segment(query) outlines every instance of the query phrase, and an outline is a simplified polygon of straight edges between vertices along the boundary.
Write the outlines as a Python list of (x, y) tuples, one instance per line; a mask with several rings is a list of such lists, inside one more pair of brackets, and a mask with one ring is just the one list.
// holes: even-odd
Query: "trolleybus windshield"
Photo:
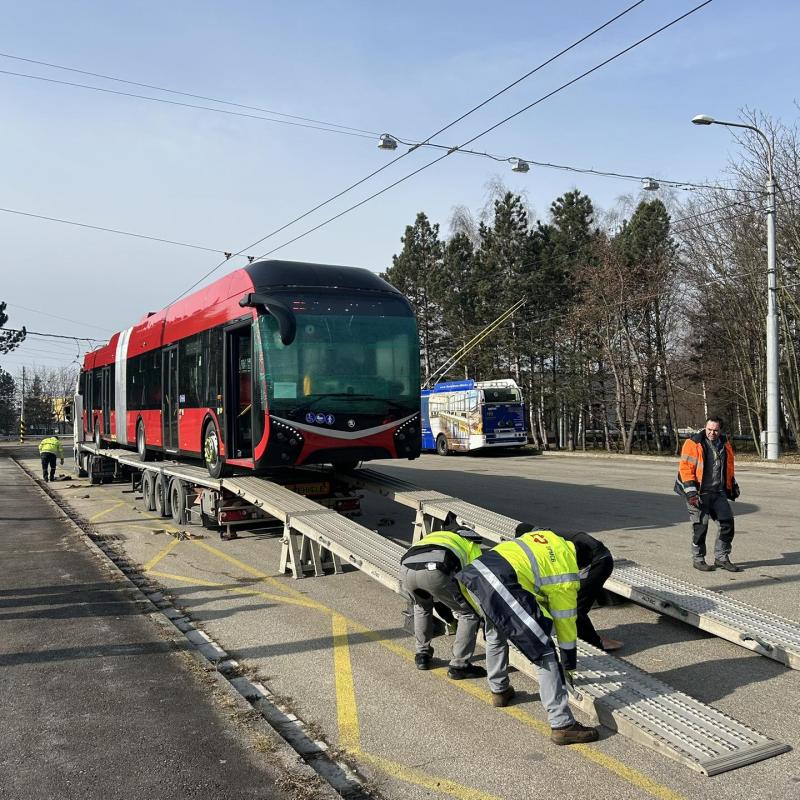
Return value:
[(419, 355), (415, 320), (404, 300), (385, 295), (356, 295), (326, 294), (282, 296), (275, 293), (294, 313), (296, 320), (296, 337), (290, 345), (281, 342), (277, 321), (269, 314), (260, 313), (257, 327), (260, 350), (264, 357), (257, 365), (265, 377), (257, 383), (266, 387), (268, 408), (271, 415), (300, 422), (322, 415), (332, 427), (338, 428), (355, 415), (361, 423), (399, 419), (419, 410)]

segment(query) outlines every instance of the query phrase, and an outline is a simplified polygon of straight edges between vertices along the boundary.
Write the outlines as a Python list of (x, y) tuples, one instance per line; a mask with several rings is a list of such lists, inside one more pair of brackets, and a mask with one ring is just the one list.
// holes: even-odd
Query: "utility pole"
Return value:
[(717, 120), (707, 115), (697, 115), (691, 121), (698, 125), (710, 125), (714, 124), (751, 130), (762, 139), (766, 147), (768, 172), (766, 185), (767, 265), (766, 366), (766, 400), (767, 422), (765, 456), (767, 460), (779, 460), (780, 432), (779, 346), (779, 335), (777, 306), (775, 217), (776, 209), (776, 185), (774, 167), (774, 147), (768, 136), (756, 126), (748, 124)]
[(25, 398), (25, 368), (23, 365), (22, 370), (22, 380), (21, 405), (19, 431), (19, 439), (20, 443), (24, 443), (25, 429), (25, 423), (24, 418), (25, 414), (24, 410)]

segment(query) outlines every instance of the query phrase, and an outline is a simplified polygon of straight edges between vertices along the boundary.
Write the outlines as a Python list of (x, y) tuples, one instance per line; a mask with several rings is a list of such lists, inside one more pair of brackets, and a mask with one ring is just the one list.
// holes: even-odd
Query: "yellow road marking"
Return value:
[(352, 752), (360, 751), (360, 732), (352, 669), (348, 641), (348, 629), (347, 620), (341, 615), (334, 613), (332, 617), (334, 670), (336, 687), (337, 715), (340, 746)]
[(103, 516), (117, 509), (121, 506), (125, 504), (125, 501), (116, 501), (113, 505), (106, 509), (100, 512), (95, 514), (89, 518), (89, 522), (92, 523), (99, 519)]
[(431, 775), (409, 767), (369, 753), (359, 752), (359, 757), (376, 765), (389, 775), (409, 783), (415, 784), (434, 792), (448, 794), (461, 800), (501, 800), (497, 796), (468, 787), (438, 776)]
[(313, 601), (302, 599), (297, 599), (243, 587), (232, 587), (226, 584), (153, 570), (148, 570), (149, 575), (171, 579), (182, 583), (191, 584), (212, 588), (221, 588), (226, 591), (242, 595), (262, 597), (272, 601), (319, 610), (317, 605)]
[[(377, 633), (357, 622), (345, 617), (322, 603), (305, 598), (302, 594), (272, 577), (208, 544), (194, 541), (193, 543), (250, 574), (278, 587), (289, 595), (304, 600), (304, 605), (335, 617), (340, 617), (345, 627), (345, 642), (348, 628), (397, 655), (407, 662), (413, 662), (414, 656), (411, 651), (395, 643), (384, 639)], [(588, 745), (572, 745), (569, 749), (606, 769), (621, 779), (661, 800), (685, 800), (684, 796), (653, 780), (636, 770)], [(484, 703), (491, 704), (491, 693), (466, 682), (453, 682), (446, 678), (446, 669), (441, 668), (429, 671), (429, 674), (446, 681), (453, 687), (465, 692)], [(518, 707), (505, 707), (502, 712), (540, 733), (549, 737), (550, 727)], [(351, 751), (356, 755), (375, 760), (376, 764), (384, 759), (361, 752), (359, 744), (358, 751)], [(395, 775), (400, 776), (400, 771), (409, 776), (417, 772), (401, 765), (394, 765), (398, 771)], [(278, 602), (292, 602), (291, 598), (273, 597)], [(447, 782), (436, 779), (440, 787)], [(477, 794), (469, 797), (491, 797)], [(461, 786), (464, 791), (476, 791)], [(386, 761), (387, 767), (394, 762)], [(339, 689), (337, 677), (337, 699)], [(459, 784), (452, 784), (455, 789)]]
[(327, 614), (337, 613), (323, 604), (308, 598), (303, 593), (288, 586), (283, 582), (267, 574), (204, 542), (194, 541), (192, 543), (239, 568), (245, 572), (264, 581), (287, 595), (302, 600), (311, 607), (315, 608)]
[(163, 548), (149, 561), (143, 566), (143, 571), (147, 572), (151, 570), (179, 544), (180, 540), (176, 539), (173, 539)]

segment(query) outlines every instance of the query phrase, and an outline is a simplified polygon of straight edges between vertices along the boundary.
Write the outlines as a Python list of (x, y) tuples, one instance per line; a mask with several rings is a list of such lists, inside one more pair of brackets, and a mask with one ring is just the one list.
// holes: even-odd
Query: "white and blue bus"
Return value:
[(437, 384), (431, 389), (422, 391), (421, 401), (422, 423), (422, 450), (436, 450), (439, 455), (446, 455), (451, 452), (466, 452), (489, 447), (516, 447), (525, 445), (527, 441), (524, 405), (519, 388), (513, 379), (476, 382), (472, 380), (446, 382)]

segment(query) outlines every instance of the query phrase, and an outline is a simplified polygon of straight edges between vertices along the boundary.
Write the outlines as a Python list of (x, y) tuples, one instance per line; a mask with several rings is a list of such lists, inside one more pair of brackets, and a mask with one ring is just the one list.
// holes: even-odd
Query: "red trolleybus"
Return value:
[(347, 469), (360, 461), (379, 458), (417, 458), (420, 450), (419, 356), (415, 315), (406, 297), (367, 269), (271, 260), (252, 263), (156, 313), (150, 313), (135, 326), (112, 336), (108, 344), (85, 356), (76, 399), (76, 419), (82, 419), (82, 439), (136, 448), (142, 461), (160, 453), (173, 457), (201, 458), (214, 478), (232, 469), (251, 470), (327, 462)]

